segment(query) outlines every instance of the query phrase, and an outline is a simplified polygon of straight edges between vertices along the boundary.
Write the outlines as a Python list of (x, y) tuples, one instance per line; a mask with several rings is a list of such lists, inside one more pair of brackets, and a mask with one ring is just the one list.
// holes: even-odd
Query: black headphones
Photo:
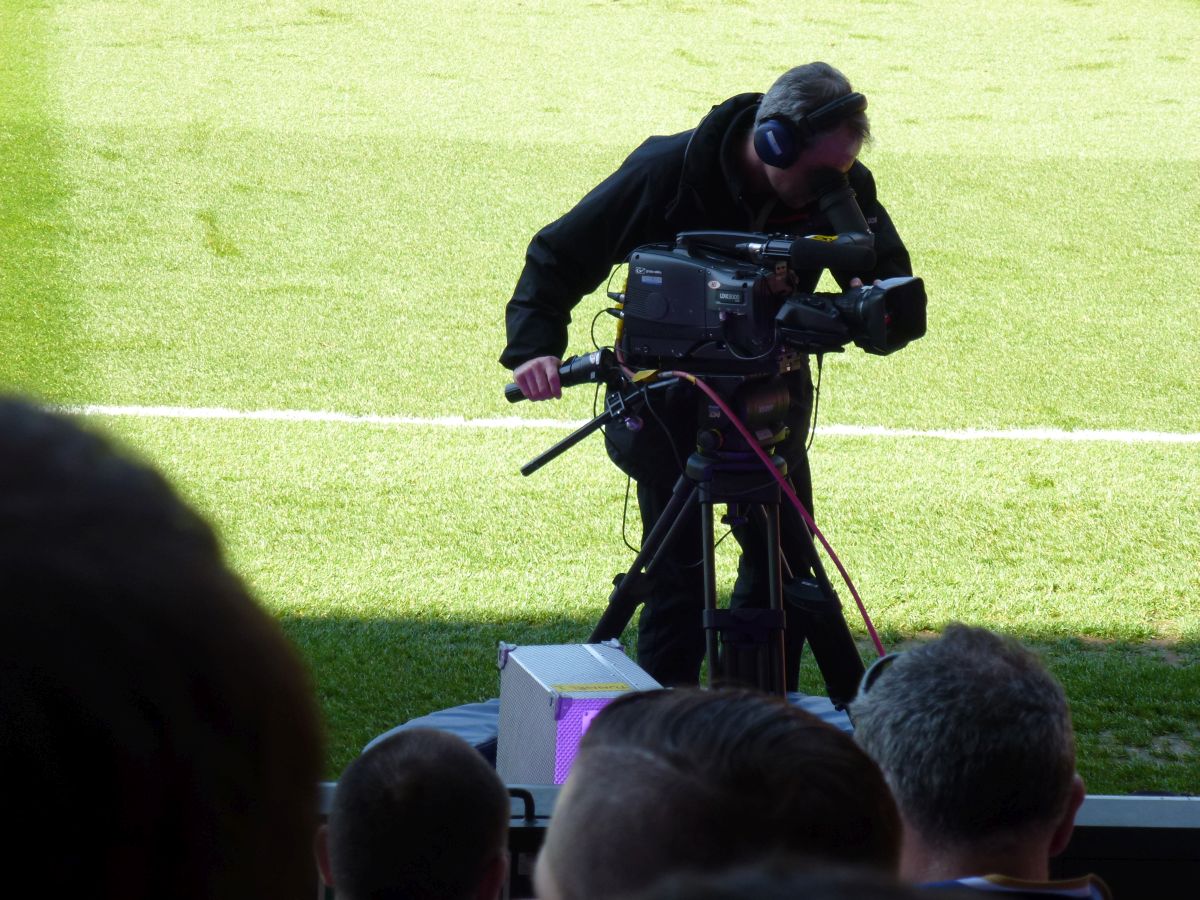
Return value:
[(867, 107), (867, 98), (859, 93), (853, 92), (836, 99), (794, 120), (783, 116), (771, 116), (763, 120), (755, 127), (753, 143), (758, 156), (766, 164), (777, 168), (786, 169), (795, 162), (800, 153), (816, 134), (828, 129), (832, 125), (864, 111)]

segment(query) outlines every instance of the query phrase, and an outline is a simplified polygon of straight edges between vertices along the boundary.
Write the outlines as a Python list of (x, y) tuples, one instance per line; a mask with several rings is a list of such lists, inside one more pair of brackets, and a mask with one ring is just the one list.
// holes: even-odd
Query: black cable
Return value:
[(591, 321), (589, 328), (589, 334), (594, 350), (604, 349), (598, 342), (595, 333), (595, 324), (606, 311), (605, 309), (601, 309), (596, 313)]
[(820, 391), (823, 372), (823, 353), (816, 354), (818, 371), (818, 375), (816, 383), (814, 387), (814, 401), (813, 416), (807, 443), (805, 447), (806, 454), (811, 447), (814, 439), (818, 419)]
[[(671, 447), (671, 453), (681, 476), (685, 471), (685, 464), (681, 460), (677, 445), (670, 431), (662, 417), (652, 404), (649, 391), (643, 388), (642, 393), (644, 407), (658, 424)], [(632, 477), (627, 474), (626, 494), (622, 518), (622, 539), (625, 546), (636, 554), (639, 550), (630, 543), (627, 536), (627, 515), (629, 503), (629, 496)], [(703, 562), (703, 557), (694, 563), (684, 566), (684, 568), (693, 568)]]
[(737, 352), (729, 341), (724, 341), (725, 349), (731, 356), (740, 361), (752, 362), (768, 358), (775, 353), (778, 347), (778, 341), (774, 342), (768, 349), (757, 355), (753, 356), (743, 356)]
[[(622, 541), (629, 550), (636, 554), (639, 550), (631, 544), (627, 535), (627, 526), (630, 490), (633, 478), (627, 474), (627, 482), (622, 513), (621, 534)], [(601, 390), (606, 386), (601, 382), (597, 384), (593, 402), (593, 416), (598, 415), (597, 411)], [(606, 426), (600, 427), (600, 432), (607, 440)]]
[(639, 548), (635, 548), (629, 541), (627, 537), (627, 515), (629, 504), (630, 489), (632, 482), (632, 477), (627, 474), (627, 482), (622, 517), (621, 535), (623, 542), (628, 549), (636, 555), (639, 551)]
[(680, 475), (685, 473), (686, 462), (681, 456), (670, 430), (658, 412), (653, 407), (650, 401), (650, 397), (648, 392), (644, 392), (644, 403), (645, 407), (655, 419), (670, 444), (672, 453), (672, 457), (676, 464)]

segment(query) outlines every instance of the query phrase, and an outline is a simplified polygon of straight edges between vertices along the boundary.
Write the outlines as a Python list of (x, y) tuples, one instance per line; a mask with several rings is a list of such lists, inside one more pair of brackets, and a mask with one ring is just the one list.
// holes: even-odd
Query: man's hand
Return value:
[(559, 375), (560, 359), (553, 356), (543, 356), (531, 359), (517, 367), (513, 372), (513, 379), (528, 400), (537, 401), (553, 398), (557, 399), (561, 398), (561, 387)]

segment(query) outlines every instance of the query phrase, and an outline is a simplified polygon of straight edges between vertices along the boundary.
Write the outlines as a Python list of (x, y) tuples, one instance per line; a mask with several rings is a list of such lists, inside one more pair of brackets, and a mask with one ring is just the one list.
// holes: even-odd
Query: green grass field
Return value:
[[(417, 417), (415, 425), (102, 416), (92, 420), (153, 461), (219, 526), (232, 560), (308, 657), (329, 727), (331, 777), (375, 734), (421, 713), (496, 695), (495, 642), (580, 642), (602, 611), (612, 576), (631, 560), (620, 533), (625, 484), (594, 437), (528, 479), (517, 468), (563, 435), (562, 428), (449, 428), (438, 417), (580, 420), (591, 416), (592, 392), (579, 387), (557, 404), (510, 408), (502, 398), (503, 310), (533, 231), (564, 211), (647, 135), (682, 130), (731, 93), (764, 89), (789, 65), (822, 58), (843, 69), (870, 99), (875, 144), (864, 153), (930, 293), (929, 336), (887, 359), (851, 351), (826, 363), (820, 423), (908, 429), (1083, 429), (1200, 433), (1200, 316), (1195, 224), (1200, 217), (1200, 7), (1190, 0), (987, 2), (524, 2), (28, 3), (0, 0), (0, 383), (53, 404), (314, 411)], [(849, 567), (888, 646), (905, 646), (957, 619), (1003, 630), (1035, 645), (1069, 689), (1079, 733), (1081, 769), (1092, 792), (1200, 791), (1200, 443), (818, 435), (812, 452), (819, 522)], [(597, 293), (577, 308), (572, 350), (590, 350), (588, 323), (607, 301)], [(729, 541), (719, 549), (723, 587), (733, 582)]]

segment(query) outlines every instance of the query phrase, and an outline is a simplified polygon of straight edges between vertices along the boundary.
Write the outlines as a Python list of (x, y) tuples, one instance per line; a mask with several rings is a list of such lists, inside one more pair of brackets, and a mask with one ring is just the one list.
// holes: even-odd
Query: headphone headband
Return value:
[(756, 126), (753, 140), (756, 151), (763, 162), (777, 168), (788, 168), (796, 159), (803, 148), (816, 135), (827, 130), (835, 124), (862, 112), (867, 108), (867, 98), (860, 93), (852, 92), (835, 99), (794, 120), (784, 116), (769, 116)]
[(867, 108), (867, 98), (860, 93), (852, 92), (827, 103), (810, 113), (802, 115), (796, 125), (810, 137), (845, 119), (862, 112)]

